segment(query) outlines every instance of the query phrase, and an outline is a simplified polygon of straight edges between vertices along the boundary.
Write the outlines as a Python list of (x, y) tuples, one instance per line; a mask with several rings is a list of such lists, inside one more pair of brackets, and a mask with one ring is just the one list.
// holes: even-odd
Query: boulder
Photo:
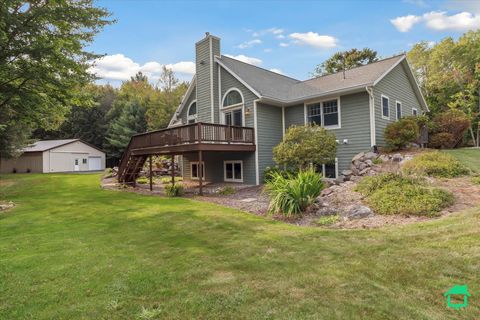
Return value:
[(353, 174), (352, 170), (344, 170), (340, 173), (344, 176), (351, 176)]
[(366, 168), (367, 168), (367, 165), (366, 164), (362, 162), (363, 163), (359, 163), (361, 164), (357, 167), (360, 172)]
[(390, 160), (389, 156), (387, 155), (380, 155), (379, 158), (380, 159), (384, 162), (386, 162)]
[(402, 155), (399, 153), (397, 153), (393, 155), (392, 160), (392, 161), (397, 162), (401, 162), (403, 159)]
[(335, 191), (331, 188), (327, 188), (325, 189), (321, 192), (320, 197), (324, 197), (329, 195), (333, 193)]
[(336, 180), (337, 183), (339, 184), (344, 182), (345, 180), (345, 176), (343, 175), (339, 175)]
[(375, 159), (379, 156), (375, 153), (373, 152), (369, 152), (364, 155), (365, 159), (372, 160), (370, 159)]
[(362, 176), (366, 174), (370, 171), (370, 168), (365, 168), (359, 172), (359, 175)]
[(373, 215), (373, 214), (372, 210), (368, 207), (363, 205), (353, 205), (346, 207), (344, 211), (342, 213), (342, 217), (344, 217), (348, 219), (359, 219), (367, 217)]
[(361, 152), (359, 153), (353, 157), (352, 162), (353, 163), (358, 160), (360, 160), (361, 161), (365, 155), (365, 153), (363, 152)]
[(374, 165), (373, 164), (372, 160), (368, 159), (364, 162), (365, 164), (366, 165), (370, 167)]

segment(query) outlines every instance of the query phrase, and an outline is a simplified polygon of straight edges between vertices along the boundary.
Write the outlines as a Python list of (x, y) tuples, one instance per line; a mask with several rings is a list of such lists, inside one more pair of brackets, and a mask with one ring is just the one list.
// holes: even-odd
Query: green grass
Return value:
[[(330, 230), (289, 225), (211, 204), (178, 198), (161, 198), (124, 192), (106, 191), (99, 188), (99, 175), (19, 175), (0, 177), (0, 198), (14, 201), (18, 206), (12, 210), (0, 213), (0, 319), (325, 319), (476, 319), (480, 311), (480, 283), (477, 278), (480, 267), (480, 208), (428, 222), (373, 230)], [(472, 295), (467, 310), (456, 311), (447, 308), (442, 294), (455, 284), (467, 284)]]
[(446, 152), (452, 155), (456, 158), (471, 170), (476, 173), (480, 173), (480, 149), (476, 148), (464, 148), (460, 149), (456, 149), (448, 150), (443, 151)]

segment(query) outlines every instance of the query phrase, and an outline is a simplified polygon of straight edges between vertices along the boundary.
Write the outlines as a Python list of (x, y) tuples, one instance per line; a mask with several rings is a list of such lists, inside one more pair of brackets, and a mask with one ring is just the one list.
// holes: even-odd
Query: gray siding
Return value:
[[(214, 56), (220, 54), (220, 46), (218, 38), (207, 37), (196, 44), (196, 65), (197, 87), (197, 102), (198, 122), (215, 122), (212, 118), (212, 110), (217, 90), (215, 84), (217, 83), (214, 64)], [(212, 100), (211, 89), (212, 81), (213, 83), (213, 93), (214, 100)], [(211, 74), (211, 68), (213, 68), (213, 74)], [(212, 47), (210, 47), (210, 43), (212, 43)]]
[(259, 98), (254, 94), (245, 86), (234, 77), (227, 71), (221, 67), (221, 95), (222, 101), (225, 94), (228, 90), (232, 88), (236, 88), (240, 90), (243, 96), (244, 100), (244, 105), (245, 109), (250, 108), (251, 111), (250, 114), (245, 116), (245, 122), (244, 126), (253, 127), (254, 125), (253, 108), (254, 100)]
[[(406, 74), (405, 66), (402, 63), (397, 66), (377, 84), (374, 88), (375, 110), (376, 144), (380, 146), (385, 146), (384, 131), (388, 124), (396, 121), (396, 110), (395, 101), (397, 100), (402, 103), (402, 110), (403, 116), (408, 116), (412, 115), (412, 108), (416, 108), (422, 114), (422, 107), (413, 89), (412, 84)], [(381, 94), (389, 97), (389, 101), (390, 119), (388, 120), (382, 118)]]
[[(340, 97), (341, 128), (337, 129), (328, 129), (334, 134), (339, 142), (337, 148), (338, 168), (339, 172), (350, 168), (351, 160), (355, 154), (370, 149), (370, 127), (369, 104), (369, 95), (365, 92), (361, 92)], [(287, 130), (290, 125), (305, 125), (305, 110), (303, 104), (296, 106), (285, 108), (285, 126)], [(344, 139), (348, 140), (348, 144), (343, 144)], [(260, 139), (260, 130), (259, 132), (259, 141)], [(259, 127), (261, 126), (259, 121)]]
[[(194, 87), (190, 95), (187, 99), (185, 104), (180, 114), (179, 118), (181, 119), (182, 123), (183, 124), (187, 124), (187, 120), (188, 110), (190, 105), (196, 98), (196, 87)], [(198, 109), (198, 106), (197, 107)]]
[(282, 108), (259, 103), (257, 105), (257, 119), (258, 129), (257, 137), (258, 135), (257, 145), (259, 165), (259, 180), (261, 184), (263, 181), (265, 168), (269, 166), (274, 166), (273, 155), (272, 149), (283, 139), (282, 120)]
[(304, 106), (305, 105), (301, 104), (295, 106), (285, 107), (285, 129), (288, 129), (290, 126), (295, 125), (304, 125), (305, 121), (304, 114)]
[[(355, 154), (370, 149), (370, 127), (369, 104), (369, 95), (365, 92), (341, 96), (340, 100), (341, 112), (341, 128), (332, 130), (336, 137), (340, 142), (337, 146), (338, 169), (339, 171), (349, 169), (351, 164), (351, 160)], [(348, 140), (348, 144), (343, 144), (344, 139)]]
[[(255, 156), (253, 152), (248, 153), (240, 152), (204, 152), (202, 156), (205, 167), (205, 177), (207, 182), (224, 182), (224, 165), (223, 161), (230, 160), (243, 160), (243, 183), (250, 185), (255, 185)], [(191, 175), (191, 171), (190, 162), (198, 161), (198, 153), (193, 153), (183, 155), (183, 178), (190, 181)]]

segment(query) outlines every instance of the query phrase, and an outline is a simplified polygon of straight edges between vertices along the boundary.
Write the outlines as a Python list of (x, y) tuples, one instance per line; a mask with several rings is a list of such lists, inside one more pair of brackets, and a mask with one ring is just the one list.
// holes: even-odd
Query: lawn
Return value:
[[(98, 175), (18, 175), (1, 176), (0, 183), (0, 197), (15, 201), (17, 208), (0, 214), (0, 319), (274, 319), (474, 319), (480, 314), (480, 208), (425, 223), (372, 230), (331, 230), (293, 226), (216, 205), (184, 199), (165, 199), (128, 193), (100, 190)], [(472, 295), (467, 309), (457, 311), (447, 308), (442, 294), (455, 284), (467, 284)]]
[(449, 153), (454, 156), (472, 170), (477, 173), (480, 173), (480, 149), (476, 148), (465, 148), (461, 149), (447, 150), (445, 152)]

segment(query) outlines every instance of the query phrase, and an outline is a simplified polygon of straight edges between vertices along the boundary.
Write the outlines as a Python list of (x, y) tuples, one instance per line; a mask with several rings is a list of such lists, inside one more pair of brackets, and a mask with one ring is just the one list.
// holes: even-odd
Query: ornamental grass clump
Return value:
[(309, 169), (300, 171), (295, 175), (290, 174), (286, 175), (279, 172), (274, 172), (272, 173), (269, 181), (265, 184), (266, 191), (271, 197), (269, 208), (269, 212), (272, 214), (280, 214), (286, 217), (290, 217), (301, 214), (307, 207), (313, 203), (322, 190), (324, 185), (323, 186), (322, 177), (311, 168)]
[(452, 194), (442, 189), (430, 187), (420, 178), (402, 176), (398, 174), (389, 173), (370, 177), (366, 177), (357, 185), (356, 190), (366, 196), (366, 201), (371, 208), (378, 214), (389, 215), (406, 215), (429, 216), (435, 216), (444, 208), (452, 204), (453, 200)]
[(438, 151), (433, 151), (421, 154), (415, 157), (411, 160), (405, 163), (402, 169), (403, 173), (408, 174), (412, 174), (420, 176), (431, 176), (436, 177), (451, 178), (470, 173), (468, 169), (454, 157), (444, 152)]
[(166, 195), (169, 197), (179, 197), (183, 195), (184, 193), (184, 188), (182, 184), (180, 183), (173, 184), (175, 185), (169, 184), (164, 186)]

